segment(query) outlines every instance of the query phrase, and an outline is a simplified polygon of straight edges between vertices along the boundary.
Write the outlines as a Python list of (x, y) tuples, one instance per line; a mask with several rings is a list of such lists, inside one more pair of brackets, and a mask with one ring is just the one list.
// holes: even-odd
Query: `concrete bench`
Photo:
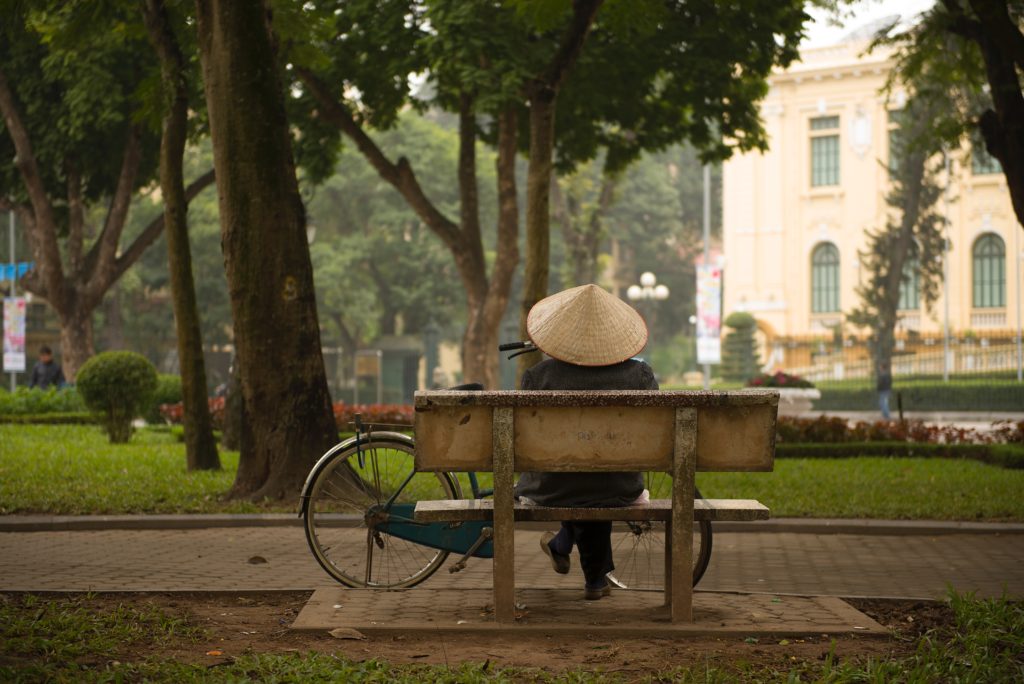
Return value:
[[(416, 469), (424, 471), (494, 472), (494, 500), (420, 501), (415, 508), (417, 521), (494, 520), (494, 595), (496, 620), (500, 623), (514, 623), (514, 521), (519, 520), (548, 521), (573, 520), (656, 520), (667, 522), (665, 597), (672, 621), (692, 621), (692, 541), (694, 520), (745, 520), (768, 519), (769, 509), (754, 500), (694, 499), (695, 471), (770, 471), (773, 467), (778, 395), (775, 391), (696, 392), (625, 391), (518, 391), (484, 392), (422, 391), (415, 394)], [(618, 508), (560, 508), (517, 504), (513, 498), (514, 472), (664, 471), (672, 475), (672, 500), (653, 500), (650, 504)]]

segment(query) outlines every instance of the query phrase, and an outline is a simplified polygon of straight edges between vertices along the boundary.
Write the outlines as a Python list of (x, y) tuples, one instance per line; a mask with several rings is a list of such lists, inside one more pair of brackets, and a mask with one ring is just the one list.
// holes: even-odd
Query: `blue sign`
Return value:
[(0, 279), (7, 280), (19, 279), (25, 276), (28, 272), (34, 268), (34, 262), (20, 262), (16, 263), (11, 263), (0, 265)]

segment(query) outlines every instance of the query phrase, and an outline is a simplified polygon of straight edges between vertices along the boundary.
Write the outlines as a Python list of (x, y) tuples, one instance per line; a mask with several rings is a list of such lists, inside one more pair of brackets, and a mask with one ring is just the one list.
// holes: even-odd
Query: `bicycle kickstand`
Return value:
[(472, 545), (462, 557), (448, 568), (449, 573), (456, 573), (464, 569), (469, 558), (473, 556), (480, 547), (487, 541), (493, 538), (493, 527), (483, 527), (479, 536)]

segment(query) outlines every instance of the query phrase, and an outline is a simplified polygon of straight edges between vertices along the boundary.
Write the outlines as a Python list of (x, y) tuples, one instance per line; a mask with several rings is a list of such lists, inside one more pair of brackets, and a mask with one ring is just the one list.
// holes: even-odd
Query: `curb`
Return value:
[[(72, 516), (40, 515), (14, 515), (0, 516), (0, 532), (90, 531), (103, 530), (177, 530), (254, 527), (302, 527), (302, 521), (295, 513), (278, 514), (188, 514), (166, 515), (94, 515)], [(715, 522), (713, 528), (716, 533), (760, 532), (767, 533), (875, 535), (902, 536), (929, 536), (955, 534), (1024, 534), (1024, 523), (987, 523), (981, 522), (842, 519), (779, 518), (766, 521), (744, 522)], [(352, 524), (356, 525), (362, 520), (359, 516), (352, 516)], [(516, 526), (525, 529), (538, 526), (526, 524)]]

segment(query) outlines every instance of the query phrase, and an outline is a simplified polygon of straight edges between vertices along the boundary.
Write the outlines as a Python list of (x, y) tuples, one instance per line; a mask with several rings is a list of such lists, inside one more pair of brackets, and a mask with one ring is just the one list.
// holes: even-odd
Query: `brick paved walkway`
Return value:
[[(256, 527), (189, 530), (115, 530), (0, 533), (0, 590), (37, 591), (243, 591), (311, 589), (333, 583), (310, 555), (301, 527)], [(716, 534), (711, 564), (700, 590), (832, 596), (870, 596), (936, 598), (944, 597), (947, 584), (985, 596), (999, 595), (1005, 590), (1012, 596), (1024, 596), (1024, 539), (1021, 535), (967, 534), (905, 536), (755, 532)], [(583, 581), (576, 568), (569, 576), (556, 576), (537, 548), (537, 531), (517, 531), (517, 583), (519, 587), (577, 588)], [(453, 576), (442, 569), (423, 585), (433, 588), (490, 588), (490, 560), (473, 560), (465, 572)], [(354, 548), (360, 548), (360, 540), (354, 536)]]

